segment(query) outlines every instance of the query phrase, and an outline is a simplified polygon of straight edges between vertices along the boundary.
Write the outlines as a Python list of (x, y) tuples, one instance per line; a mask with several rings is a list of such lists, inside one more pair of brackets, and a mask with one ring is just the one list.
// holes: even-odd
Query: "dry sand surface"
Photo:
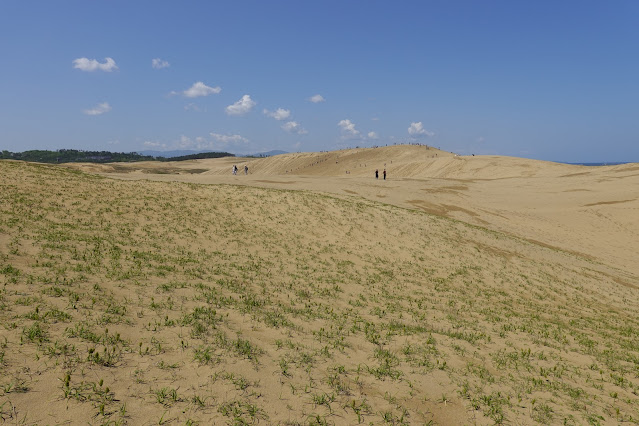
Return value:
[[(425, 146), (394, 146), (319, 153), (288, 154), (264, 159), (232, 158), (169, 163), (52, 166), (0, 161), (0, 418), (9, 423), (40, 424), (74, 423), (107, 424), (613, 424), (639, 421), (639, 221), (639, 165), (581, 167), (504, 157), (460, 157)], [(236, 177), (230, 174), (233, 163), (241, 169)], [(380, 175), (385, 166), (389, 176), (385, 182)]]
[[(116, 165), (73, 165), (84, 170), (126, 179), (141, 179), (198, 183), (244, 185), (295, 190), (304, 190), (365, 198), (459, 220), (497, 230), (538, 243), (598, 259), (635, 275), (639, 274), (639, 262), (636, 257), (639, 234), (639, 164), (598, 167), (569, 165), (510, 157), (490, 156), (458, 156), (426, 146), (397, 146), (316, 153), (287, 154), (264, 159), (232, 158), (166, 163), (140, 163)], [(230, 174), (233, 163), (239, 166), (238, 176)], [(388, 173), (387, 182), (383, 181), (382, 172), (385, 167)], [(249, 166), (249, 176), (244, 175), (244, 164)], [(375, 169), (379, 170), (379, 179), (374, 179)]]

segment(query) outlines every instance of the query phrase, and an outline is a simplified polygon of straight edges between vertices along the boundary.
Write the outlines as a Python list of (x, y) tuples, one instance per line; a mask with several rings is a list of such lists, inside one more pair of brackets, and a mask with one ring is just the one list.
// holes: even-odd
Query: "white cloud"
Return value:
[(180, 139), (178, 142), (178, 146), (181, 148), (190, 148), (194, 146), (194, 142), (188, 137), (184, 135), (182, 135), (181, 134)]
[(169, 67), (170, 65), (170, 63), (159, 58), (155, 58), (153, 59), (152, 60), (152, 68), (156, 69), (160, 69)]
[(194, 103), (190, 103), (186, 105), (185, 104), (184, 109), (187, 111), (193, 111), (200, 112), (201, 110), (198, 105), (197, 105)]
[[(203, 82), (199, 81), (194, 83), (190, 88), (180, 93), (185, 97), (192, 98), (206, 96), (213, 94), (217, 94), (221, 92), (221, 87), (210, 87), (206, 85)], [(171, 92), (171, 94), (178, 94), (178, 92)]]
[(355, 138), (360, 136), (360, 132), (356, 129), (355, 128), (355, 124), (353, 123), (348, 119), (344, 119), (339, 122), (338, 125), (341, 128), (343, 136), (346, 137), (351, 138)]
[(270, 150), (262, 147), (257, 147), (246, 138), (238, 134), (225, 134), (212, 132), (207, 135), (201, 136), (187, 136), (183, 134), (167, 143), (151, 139), (138, 139), (137, 142), (141, 144), (146, 149), (165, 151), (171, 149), (179, 149), (205, 151), (224, 151), (238, 153), (258, 152), (259, 150), (266, 151)]
[(216, 150), (227, 150), (231, 151), (244, 150), (246, 149), (249, 143), (248, 139), (238, 134), (221, 134), (212, 132), (208, 134), (211, 136), (211, 141), (207, 142), (206, 147), (207, 149)]
[(325, 98), (321, 95), (319, 94), (315, 94), (317, 95), (312, 96), (309, 98), (308, 99), (310, 102), (317, 103), (325, 102)]
[(423, 126), (422, 122), (412, 122), (408, 130), (409, 135), (416, 136), (425, 136), (430, 137), (434, 136), (434, 132), (429, 131), (423, 128)]
[(376, 132), (372, 131), (368, 133), (367, 136), (370, 139), (377, 139), (379, 138)]
[(232, 105), (226, 106), (226, 113), (229, 115), (243, 115), (249, 112), (257, 103), (251, 99), (250, 95), (244, 95), (241, 99)]
[(294, 121), (289, 121), (282, 125), (281, 128), (286, 131), (290, 133), (294, 133), (300, 135), (309, 133), (300, 125), (300, 124)]
[(108, 102), (104, 102), (99, 104), (93, 108), (89, 109), (83, 111), (84, 114), (89, 115), (100, 115), (110, 111), (112, 109)]
[(266, 109), (262, 110), (264, 114), (279, 121), (289, 118), (290, 114), (291, 114), (290, 110), (288, 110), (281, 108), (279, 108), (275, 111), (270, 111)]
[(166, 148), (166, 144), (154, 141), (147, 141), (143, 142), (143, 144), (145, 147), (154, 148)]
[(236, 135), (227, 135), (219, 134), (211, 132), (210, 135), (214, 141), (223, 143), (224, 144), (231, 144), (246, 143), (250, 141), (240, 135), (234, 134)]
[(109, 57), (105, 58), (105, 63), (101, 63), (94, 59), (90, 59), (84, 57), (73, 60), (74, 68), (90, 72), (98, 70), (109, 72), (119, 69), (113, 59)]

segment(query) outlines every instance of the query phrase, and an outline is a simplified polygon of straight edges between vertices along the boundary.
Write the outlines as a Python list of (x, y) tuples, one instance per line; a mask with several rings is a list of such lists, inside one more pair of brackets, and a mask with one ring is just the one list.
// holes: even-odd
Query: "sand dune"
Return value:
[[(353, 149), (329, 152), (285, 154), (267, 158), (230, 158), (199, 160), (186, 162), (120, 164), (116, 165), (72, 165), (88, 171), (104, 173), (126, 179), (144, 179), (212, 184), (222, 183), (309, 190), (362, 197), (452, 218), (502, 231), (550, 246), (598, 259), (633, 274), (639, 274), (639, 264), (635, 257), (639, 232), (639, 164), (596, 167), (580, 166), (502, 156), (459, 156), (423, 145), (399, 145), (386, 147)], [(238, 176), (232, 176), (230, 170), (235, 163), (240, 169)], [(381, 172), (386, 167), (388, 180), (383, 182)], [(243, 176), (244, 165), (249, 166), (250, 176)], [(374, 180), (375, 168), (380, 171), (380, 179)]]
[[(175, 424), (599, 424), (636, 423), (639, 418), (639, 275), (636, 262), (639, 165), (589, 168), (502, 157), (460, 157), (418, 145), (288, 155), (262, 159), (229, 158), (178, 163), (149, 163), (66, 166), (90, 172), (81, 174), (63, 167), (0, 161), (0, 364), (0, 418), (6, 423)], [(250, 175), (230, 175), (231, 164), (249, 165)], [(389, 180), (374, 179), (371, 171), (385, 164)]]
[[(402, 178), (494, 179), (516, 177), (555, 177), (583, 171), (583, 166), (573, 166), (519, 158), (496, 156), (460, 156), (423, 145), (399, 145), (387, 147), (352, 149), (337, 151), (314, 153), (286, 154), (260, 159), (229, 158), (205, 160), (197, 160), (197, 164), (209, 170), (203, 174), (212, 174), (227, 175), (234, 163), (242, 170), (245, 164), (249, 166), (252, 174), (263, 175), (281, 175), (290, 174), (306, 176), (373, 176), (375, 169), (381, 171), (385, 168), (393, 177)], [(168, 163), (180, 169), (180, 163)], [(192, 163), (183, 165), (186, 168), (192, 167)], [(154, 167), (151, 162), (148, 167)]]

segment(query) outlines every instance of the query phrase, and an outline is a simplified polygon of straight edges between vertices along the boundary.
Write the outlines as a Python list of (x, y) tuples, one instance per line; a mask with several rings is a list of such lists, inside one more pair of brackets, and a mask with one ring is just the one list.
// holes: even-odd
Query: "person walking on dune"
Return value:
[(383, 171), (383, 179), (386, 180), (387, 173), (385, 168)]
[(376, 169), (375, 172), (375, 178), (378, 179), (379, 175), (378, 169)]
[(246, 164), (244, 168), (245, 174), (246, 175), (248, 175), (248, 167)]
[(233, 165), (232, 172), (233, 175), (236, 175), (237, 173), (237, 171), (238, 169), (236, 165)]

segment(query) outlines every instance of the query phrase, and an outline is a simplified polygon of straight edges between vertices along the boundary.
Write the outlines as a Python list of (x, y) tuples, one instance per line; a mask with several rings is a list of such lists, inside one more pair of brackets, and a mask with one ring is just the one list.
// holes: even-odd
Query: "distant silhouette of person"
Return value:
[(232, 171), (233, 175), (236, 175), (237, 173), (237, 169), (238, 169), (236, 165), (233, 165)]
[(375, 178), (378, 179), (379, 175), (378, 169), (376, 169), (375, 172)]
[(385, 168), (383, 171), (383, 179), (386, 180), (387, 173)]
[(246, 164), (244, 168), (245, 174), (246, 176), (248, 173), (248, 167)]

